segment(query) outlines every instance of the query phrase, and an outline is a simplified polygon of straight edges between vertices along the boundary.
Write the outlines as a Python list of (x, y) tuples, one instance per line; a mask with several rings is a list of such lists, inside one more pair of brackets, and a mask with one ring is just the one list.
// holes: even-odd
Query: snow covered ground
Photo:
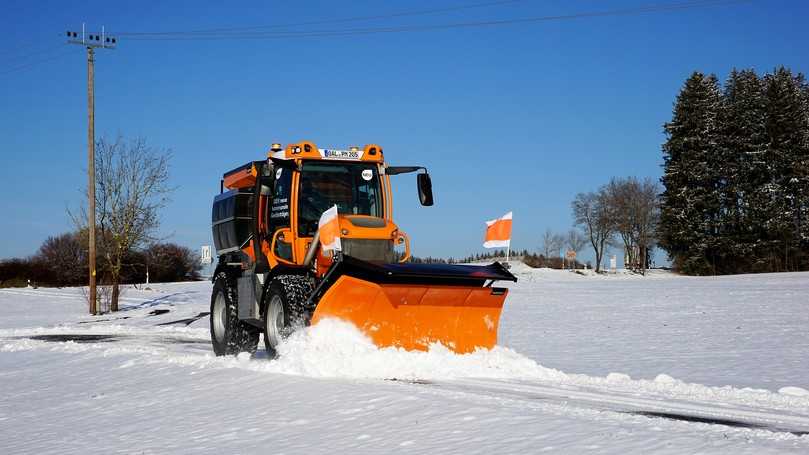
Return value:
[(515, 266), (518, 277), (504, 308), (500, 329), (500, 347), (460, 357), (438, 347), (427, 354), (375, 348), (351, 327), (333, 320), (297, 334), (283, 346), (281, 359), (269, 361), (263, 353), (218, 359), (211, 354), (207, 317), (195, 318), (209, 309), (211, 283), (159, 284), (148, 290), (127, 289), (119, 314), (87, 317), (79, 289), (0, 289), (0, 453), (400, 453), (625, 453), (629, 452), (694, 453), (809, 453), (809, 273), (687, 279), (658, 271), (645, 278), (632, 275), (592, 276)]

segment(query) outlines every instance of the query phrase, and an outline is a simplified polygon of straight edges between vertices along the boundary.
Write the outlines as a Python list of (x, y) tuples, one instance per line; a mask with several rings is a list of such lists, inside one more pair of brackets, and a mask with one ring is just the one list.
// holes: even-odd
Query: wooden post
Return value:
[(98, 314), (96, 276), (96, 221), (95, 217), (96, 207), (95, 187), (94, 138), (94, 51), (93, 47), (87, 47), (88, 79), (88, 203), (89, 209), (88, 208), (89, 271), (89, 310), (90, 314)]
[(106, 34), (103, 27), (100, 35), (93, 33), (87, 34), (83, 23), (80, 36), (78, 32), (68, 30), (66, 33), (69, 44), (81, 45), (87, 49), (88, 78), (87, 83), (88, 107), (88, 228), (89, 306), (89, 314), (98, 314), (100, 310), (98, 306), (96, 275), (96, 224), (95, 171), (94, 100), (94, 48), (115, 49), (117, 39)]

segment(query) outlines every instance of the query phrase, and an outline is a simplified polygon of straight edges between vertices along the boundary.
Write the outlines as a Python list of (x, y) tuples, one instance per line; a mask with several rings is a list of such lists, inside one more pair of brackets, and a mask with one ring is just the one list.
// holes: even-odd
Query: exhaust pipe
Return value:
[(303, 266), (308, 268), (311, 264), (318, 246), (319, 242), (319, 228), (315, 233), (313, 237), (312, 241), (306, 254), (304, 259)]

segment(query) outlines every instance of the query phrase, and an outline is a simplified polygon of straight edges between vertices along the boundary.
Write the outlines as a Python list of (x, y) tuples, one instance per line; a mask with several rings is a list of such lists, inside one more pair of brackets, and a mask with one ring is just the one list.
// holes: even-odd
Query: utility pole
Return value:
[(95, 162), (94, 158), (95, 152), (94, 141), (94, 64), (95, 48), (114, 49), (116, 44), (116, 38), (107, 36), (102, 26), (102, 34), (86, 34), (83, 23), (80, 37), (77, 32), (67, 31), (68, 43), (81, 45), (86, 47), (87, 53), (88, 77), (87, 81), (88, 105), (88, 229), (88, 237), (89, 249), (88, 253), (89, 265), (89, 312), (94, 315), (99, 313), (97, 298), (96, 275), (96, 236), (95, 232), (96, 224), (95, 214), (96, 209), (95, 204), (96, 200), (95, 193)]

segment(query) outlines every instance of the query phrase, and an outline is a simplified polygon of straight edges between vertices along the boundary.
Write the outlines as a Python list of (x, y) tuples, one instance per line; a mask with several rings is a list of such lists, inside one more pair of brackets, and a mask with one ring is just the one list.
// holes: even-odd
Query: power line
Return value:
[(444, 24), (399, 26), (325, 30), (286, 31), (244, 32), (233, 33), (229, 32), (190, 32), (186, 35), (176, 35), (183, 32), (174, 32), (171, 36), (137, 35), (129, 34), (129, 40), (153, 41), (214, 40), (233, 40), (256, 39), (264, 40), (332, 36), (344, 36), (385, 33), (395, 33), (498, 26), (603, 17), (665, 12), (702, 8), (728, 6), (744, 3), (749, 3), (753, 0), (703, 0), (664, 4), (649, 5), (640, 7), (559, 15), (484, 21), (465, 22)]
[(71, 53), (71, 51), (65, 51), (67, 52), (62, 52), (57, 55), (47, 58), (37, 60), (33, 61), (14, 67), (8, 69), (3, 71), (0, 71), (0, 75), (4, 75), (28, 69), (38, 65), (59, 59), (64, 57)]
[[(586, 18), (632, 15), (734, 5), (751, 2), (753, 0), (707, 0), (648, 5), (632, 8), (586, 12), (562, 15), (442, 24), (337, 29), (327, 30), (233, 32), (240, 30), (254, 30), (273, 27), (277, 28), (298, 25), (332, 23), (382, 19), (429, 14), (513, 3), (524, 0), (505, 0), (501, 1), (426, 10), (393, 13), (384, 15), (365, 16), (328, 20), (313, 21), (296, 24), (288, 24), (222, 29), (201, 30), (180, 32), (126, 32), (129, 41), (142, 40), (170, 41), (175, 40), (261, 40), (360, 35), (388, 33), (397, 33), (497, 26), (581, 19)], [(67, 53), (60, 54), (12, 66), (0, 71), (0, 76), (25, 70), (64, 57)], [(23, 61), (32, 56), (53, 53), (64, 45), (56, 47), (44, 48), (25, 55), (17, 61)], [(18, 52), (35, 46), (30, 45), (25, 47), (3, 51), (0, 55), (12, 52)]]
[(266, 25), (243, 27), (222, 28), (198, 30), (182, 31), (148, 32), (124, 32), (118, 33), (118, 36), (156, 36), (189, 35), (217, 33), (225, 33), (247, 31), (253, 30), (285, 28), (300, 26), (365, 21), (434, 14), (486, 7), (491, 6), (496, 6), (521, 2), (526, 0), (502, 0), (496, 1), (449, 7), (385, 14), (333, 19), (328, 19), (295, 23)]
[[(0, 50), (0, 56), (4, 56), (4, 58), (9, 58), (17, 55), (30, 56), (46, 53), (58, 47), (51, 44), (51, 45), (42, 46), (34, 43), (26, 45), (20, 46)], [(61, 44), (57, 46), (61, 47)], [(34, 49), (36, 50), (29, 50)]]

